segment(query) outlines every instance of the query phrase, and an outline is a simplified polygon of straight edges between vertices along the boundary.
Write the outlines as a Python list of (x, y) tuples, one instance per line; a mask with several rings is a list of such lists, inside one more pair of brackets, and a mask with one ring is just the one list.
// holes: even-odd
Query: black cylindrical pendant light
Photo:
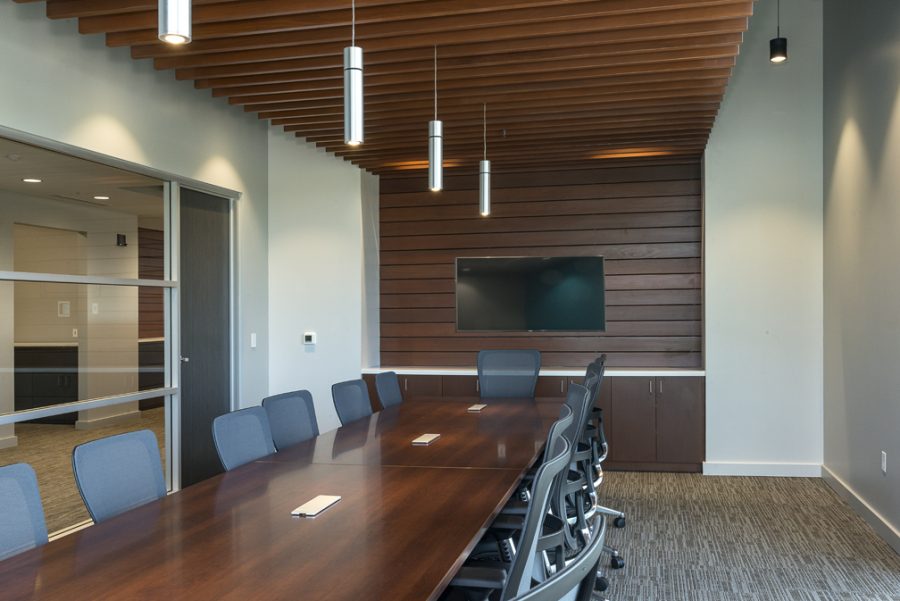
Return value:
[(778, 0), (777, 13), (777, 32), (776, 37), (770, 40), (770, 61), (777, 64), (785, 62), (788, 58), (787, 47), (787, 39), (781, 36), (780, 31), (780, 0)]

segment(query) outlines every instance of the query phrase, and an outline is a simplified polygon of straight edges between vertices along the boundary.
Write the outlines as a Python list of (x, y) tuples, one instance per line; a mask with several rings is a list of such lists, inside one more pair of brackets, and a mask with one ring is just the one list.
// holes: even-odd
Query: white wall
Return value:
[[(243, 198), (238, 202), (240, 303), (239, 400), (242, 405), (256, 404), (267, 391), (267, 335), (266, 206), (267, 200), (266, 123), (192, 88), (188, 82), (176, 82), (172, 72), (156, 72), (149, 61), (133, 61), (127, 48), (107, 49), (102, 35), (84, 36), (78, 33), (75, 20), (53, 21), (46, 19), (44, 3), (18, 4), (0, 1), (0, 75), (4, 84), (0, 99), (0, 125), (243, 192)], [(250, 332), (259, 333), (259, 348), (249, 349)]]
[[(378, 185), (370, 180), (374, 177), (299, 140), (292, 135), (274, 131), (269, 133), (269, 202), (270, 394), (303, 388), (313, 392), (320, 431), (327, 431), (340, 425), (333, 407), (330, 387), (334, 382), (359, 378), (363, 359), (363, 331), (365, 262), (363, 239), (363, 190), (366, 189), (367, 228), (371, 227), (371, 195)], [(305, 331), (317, 332), (316, 346), (303, 346), (302, 338)]]
[(768, 43), (776, 28), (776, 0), (758, 1), (736, 67), (707, 148), (705, 166), (705, 230), (707, 462), (703, 471), (710, 474), (819, 475), (823, 458), (823, 366), (822, 109), (822, 6), (820, 0), (797, 0), (782, 3), (782, 32), (789, 40), (789, 61), (778, 66), (768, 62)]
[[(896, 365), (900, 352), (900, 270), (896, 267), (900, 249), (900, 169), (900, 52), (900, 6), (892, 0), (869, 0), (864, 7), (848, 0), (826, 0), (825, 7), (825, 477), (844, 494), (900, 553), (900, 370)], [(887, 474), (881, 474), (880, 463), (882, 450), (888, 454)]]

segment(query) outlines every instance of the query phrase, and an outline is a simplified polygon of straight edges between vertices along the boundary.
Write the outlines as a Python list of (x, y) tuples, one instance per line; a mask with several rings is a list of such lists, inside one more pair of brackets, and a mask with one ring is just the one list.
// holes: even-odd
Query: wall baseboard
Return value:
[(0, 449), (14, 448), (14, 447), (18, 446), (18, 437), (13, 435), (14, 436), (8, 436), (0, 438)]
[(772, 463), (750, 462), (703, 462), (703, 474), (709, 476), (747, 476), (770, 477), (792, 477), (817, 478), (822, 476), (822, 464), (806, 463)]
[(862, 516), (865, 521), (898, 553), (900, 553), (900, 531), (895, 527), (844, 481), (825, 466), (822, 467), (824, 481), (858, 513)]
[(90, 420), (77, 419), (75, 426), (76, 430), (91, 430), (116, 425), (134, 423), (140, 421), (141, 413), (138, 409), (131, 412)]

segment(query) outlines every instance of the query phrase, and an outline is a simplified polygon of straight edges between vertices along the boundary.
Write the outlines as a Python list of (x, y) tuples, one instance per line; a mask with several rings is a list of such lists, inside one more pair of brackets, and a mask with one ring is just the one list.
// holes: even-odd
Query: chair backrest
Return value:
[(605, 370), (606, 355), (604, 354), (592, 362), (587, 368), (583, 381), (583, 385), (591, 391), (592, 399), (592, 403), (595, 403), (599, 395), (600, 388)]
[(47, 543), (48, 539), (44, 513), (34, 470), (28, 464), (21, 463), (0, 467), (0, 542), (0, 560)]
[(213, 421), (212, 426), (213, 438), (217, 452), (224, 469), (229, 471), (260, 458), (276, 452), (266, 411), (263, 407), (257, 406), (231, 412), (217, 417)]
[(372, 411), (371, 404), (366, 384), (363, 380), (352, 380), (333, 384), (332, 389), (333, 402), (340, 421), (343, 425), (371, 415)]
[(72, 462), (76, 483), (85, 505), (96, 524), (129, 510), (161, 498), (167, 494), (160, 456), (160, 449), (155, 434), (149, 430), (141, 430), (112, 436), (92, 441), (76, 446), (73, 451)]
[(541, 352), (536, 350), (483, 350), (478, 353), (477, 366), (480, 396), (486, 398), (533, 397), (541, 364)]
[(603, 552), (606, 533), (606, 519), (599, 514), (595, 519), (592, 528), (593, 536), (585, 548), (561, 570), (552, 577), (536, 586), (531, 590), (515, 598), (514, 601), (587, 601), (591, 600), (598, 566)]
[[(587, 424), (590, 419), (590, 409), (593, 403), (590, 390), (583, 386), (570, 382), (565, 403), (571, 408), (574, 414), (574, 419), (565, 435), (568, 440), (575, 441), (580, 441), (584, 434)], [(573, 443), (570, 454), (574, 455), (577, 449), (577, 445)]]
[(537, 548), (537, 544), (541, 534), (544, 519), (548, 512), (550, 494), (558, 477), (566, 473), (569, 462), (569, 441), (563, 436), (572, 416), (568, 415), (554, 423), (548, 435), (547, 446), (553, 450), (552, 458), (541, 465), (535, 474), (530, 491), (531, 498), (519, 536), (516, 555), (509, 569), (508, 577), (500, 599), (505, 601), (529, 590)]
[(312, 394), (306, 390), (297, 390), (263, 398), (262, 405), (268, 417), (270, 429), (275, 447), (280, 450), (310, 439), (316, 437), (319, 433)]
[(397, 374), (392, 371), (379, 373), (375, 377), (376, 390), (382, 407), (384, 408), (402, 403), (403, 398)]

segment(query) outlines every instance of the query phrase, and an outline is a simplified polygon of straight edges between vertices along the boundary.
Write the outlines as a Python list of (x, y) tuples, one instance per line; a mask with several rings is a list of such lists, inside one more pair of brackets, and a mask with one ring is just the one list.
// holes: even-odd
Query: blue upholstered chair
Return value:
[(371, 404), (366, 384), (362, 379), (337, 383), (332, 386), (332, 395), (335, 408), (342, 425), (370, 416), (372, 412)]
[(268, 415), (270, 428), (275, 446), (279, 451), (291, 446), (318, 436), (319, 432), (312, 395), (308, 390), (297, 390), (267, 397), (262, 401), (262, 405)]
[(276, 452), (273, 440), (269, 421), (266, 411), (263, 407), (258, 406), (235, 411), (219, 416), (213, 420), (212, 428), (214, 442), (221, 462), (225, 470), (229, 471), (260, 458)]
[(131, 509), (166, 496), (166, 487), (160, 457), (160, 451), (155, 434), (149, 430), (140, 430), (92, 441), (75, 447), (72, 458), (75, 480), (82, 498), (94, 522), (99, 523)]
[(477, 365), (480, 396), (484, 398), (498, 398), (533, 397), (541, 364), (541, 353), (536, 350), (485, 350), (478, 352)]
[(47, 543), (48, 535), (36, 477), (32, 468), (28, 464), (20, 463), (0, 467), (0, 560)]
[(385, 408), (391, 406), (397, 405), (403, 402), (403, 398), (397, 374), (392, 371), (379, 373), (375, 377), (376, 390), (382, 407)]

